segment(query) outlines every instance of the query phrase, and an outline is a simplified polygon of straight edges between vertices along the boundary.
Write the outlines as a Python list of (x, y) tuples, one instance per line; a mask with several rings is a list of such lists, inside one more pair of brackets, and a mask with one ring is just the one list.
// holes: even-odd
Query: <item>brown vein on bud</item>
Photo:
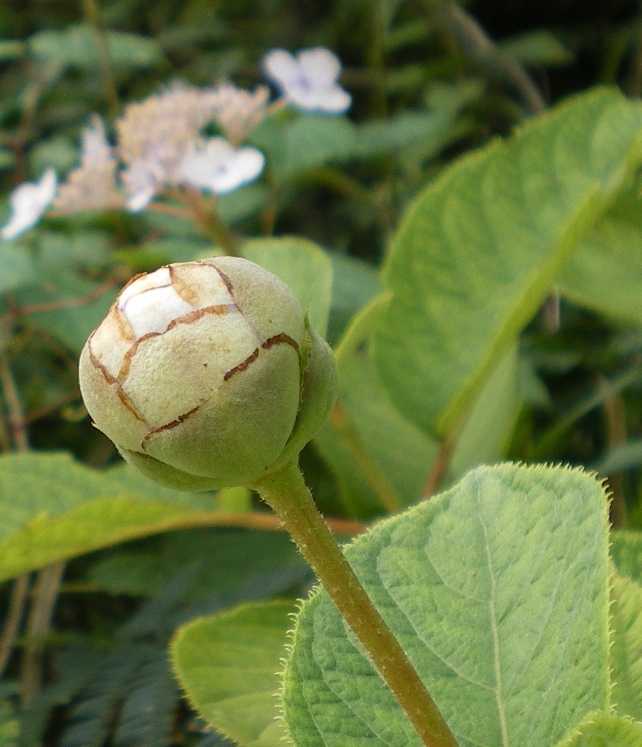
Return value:
[(261, 348), (267, 350), (277, 344), (283, 343), (291, 345), (298, 353), (299, 347), (294, 339), (284, 333), (280, 333), (265, 341), (258, 347), (242, 362), (225, 373), (223, 377), (224, 382), (228, 380), (234, 375), (245, 370), (258, 358)]
[(140, 344), (148, 339), (160, 336), (161, 333), (157, 332), (150, 332), (142, 336), (136, 340), (124, 355), (118, 374), (117, 379), (122, 380), (126, 379), (131, 367), (132, 360)]
[(133, 342), (136, 340), (134, 331), (126, 316), (119, 306), (117, 301), (113, 305), (111, 311), (113, 315), (120, 334), (123, 339), (128, 342)]
[(105, 380), (108, 384), (116, 387), (118, 396), (122, 403), (138, 421), (142, 423), (150, 430), (151, 427), (139, 412), (123, 389), (121, 381), (110, 373), (94, 354), (91, 345), (91, 337), (87, 343), (87, 347), (91, 364), (102, 373)]
[(268, 339), (260, 345), (261, 347), (266, 350), (277, 344), (283, 343), (291, 345), (297, 352), (298, 355), (299, 350), (299, 346), (297, 342), (292, 338), (288, 335), (284, 333), (280, 333)]
[(235, 374), (242, 371), (246, 370), (252, 362), (256, 360), (259, 354), (259, 348), (256, 348), (244, 361), (231, 369), (225, 373), (223, 377), (223, 381), (227, 381)]
[(209, 265), (214, 267), (225, 285), (230, 295), (233, 297), (234, 289), (231, 279), (227, 276), (224, 272), (214, 265)]
[(236, 310), (236, 306), (223, 304), (204, 308), (189, 313), (175, 319), (170, 322), (164, 332), (153, 332), (147, 333), (136, 340), (127, 351), (124, 355), (122, 364), (118, 374), (118, 379), (123, 380), (127, 378), (134, 357), (140, 344), (149, 339), (160, 336), (164, 334), (179, 324), (186, 324), (193, 323), (207, 314), (223, 315), (227, 313), (231, 310)]
[(189, 324), (198, 320), (207, 314), (222, 315), (226, 314), (232, 311), (239, 311), (235, 304), (220, 304), (206, 307), (196, 310), (173, 320), (169, 323), (165, 331), (166, 332), (170, 330), (178, 324)]
[(145, 450), (146, 448), (146, 444), (153, 435), (169, 430), (183, 423), (188, 418), (196, 412), (197, 412), (206, 399), (198, 404), (193, 408), (185, 413), (180, 415), (174, 420), (166, 424), (152, 430), (144, 437), (141, 443), (141, 447)]
[(192, 306), (198, 305), (199, 298), (198, 293), (188, 284), (180, 278), (173, 265), (169, 264), (168, 268), (172, 287), (176, 292), (184, 301)]

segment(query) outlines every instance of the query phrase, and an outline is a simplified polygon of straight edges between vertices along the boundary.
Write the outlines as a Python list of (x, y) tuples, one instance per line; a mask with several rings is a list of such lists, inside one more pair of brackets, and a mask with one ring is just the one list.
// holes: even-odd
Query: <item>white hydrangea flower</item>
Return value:
[(42, 175), (39, 181), (35, 183), (26, 182), (18, 186), (10, 195), (10, 202), (12, 210), (12, 215), (10, 219), (0, 232), (0, 236), (6, 240), (12, 239), (34, 226), (53, 200), (56, 192), (57, 184), (57, 177), (54, 169), (48, 168)]
[(326, 48), (319, 47), (301, 51), (295, 56), (282, 49), (274, 49), (264, 57), (262, 65), (266, 76), (279, 86), (286, 98), (301, 109), (308, 111), (318, 111), (336, 114), (344, 113), (351, 106), (351, 96), (337, 82), (341, 69), (341, 64), (337, 56)]
[(222, 137), (208, 138), (202, 145), (195, 145), (183, 160), (181, 167), (181, 177), (183, 183), (218, 194), (222, 194), (232, 191), (242, 185), (252, 181), (259, 176), (263, 168), (265, 159), (261, 151), (249, 146), (235, 147)]

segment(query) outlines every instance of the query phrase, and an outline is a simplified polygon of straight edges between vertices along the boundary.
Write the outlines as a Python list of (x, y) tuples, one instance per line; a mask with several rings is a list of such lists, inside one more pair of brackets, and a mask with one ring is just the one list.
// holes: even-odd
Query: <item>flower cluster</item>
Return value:
[[(290, 104), (302, 110), (337, 114), (347, 111), (352, 98), (337, 82), (341, 69), (340, 60), (326, 48), (302, 50), (296, 57), (282, 49), (273, 50), (264, 57), (262, 67), (266, 77), (281, 91), (282, 99), (269, 103), (269, 87), (261, 86), (251, 93), (229, 83), (202, 89), (178, 83), (125, 109), (123, 115), (115, 124), (118, 140), (114, 147), (109, 143), (102, 120), (94, 114), (88, 127), (83, 130), (80, 166), (69, 172), (65, 182), (59, 185), (54, 169), (47, 169), (38, 182), (20, 184), (10, 196), (11, 218), (0, 231), (1, 238), (12, 239), (35, 225), (43, 213), (51, 206), (55, 214), (64, 215), (89, 210), (127, 209), (131, 212), (140, 212), (168, 188), (193, 188), (217, 195), (229, 192), (256, 179), (263, 170), (265, 159), (260, 150), (243, 144), (249, 133), (269, 114), (284, 105)], [(202, 135), (203, 129), (215, 121), (224, 136), (208, 137)]]

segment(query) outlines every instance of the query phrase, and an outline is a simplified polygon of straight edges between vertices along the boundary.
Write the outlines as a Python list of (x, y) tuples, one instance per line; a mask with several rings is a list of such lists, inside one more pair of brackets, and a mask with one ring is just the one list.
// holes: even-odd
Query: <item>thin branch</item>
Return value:
[(49, 404), (39, 408), (25, 415), (23, 422), (25, 426), (41, 418), (45, 417), (55, 411), (80, 399), (81, 397), (80, 390), (75, 390), (67, 393)]
[(169, 205), (164, 203), (150, 202), (145, 209), (147, 212), (155, 212), (159, 214), (164, 214), (187, 220), (193, 220), (194, 216), (192, 211), (177, 206)]
[(83, 0), (82, 3), (83, 14), (87, 23), (93, 30), (95, 41), (96, 53), (106, 91), (106, 97), (108, 102), (111, 115), (115, 116), (119, 113), (120, 105), (112, 67), (107, 36), (101, 20), (98, 5), (95, 0)]
[(456, 441), (456, 433), (460, 429), (455, 429), (441, 442), (438, 454), (424, 487), (422, 494), (422, 501), (429, 498), (438, 491), (447, 472), (450, 460)]
[(181, 192), (181, 197), (191, 210), (195, 221), (213, 241), (220, 245), (228, 256), (236, 256), (238, 252), (237, 241), (235, 237), (222, 220), (214, 203), (208, 202), (203, 194), (197, 189), (190, 187), (185, 187)]
[(99, 298), (111, 289), (116, 287), (121, 284), (122, 278), (110, 278), (102, 283), (85, 296), (27, 305), (21, 307), (19, 306), (14, 309), (14, 315), (24, 316), (38, 313), (56, 311), (88, 305)]
[(42, 639), (49, 633), (54, 609), (58, 594), (65, 565), (65, 561), (59, 561), (39, 571), (27, 625), (27, 637), (30, 641), (25, 647), (22, 671), (22, 688), (21, 701), (23, 706), (28, 705), (39, 693), (42, 685), (44, 644)]
[(16, 168), (14, 174), (14, 182), (18, 184), (26, 180), (26, 164), (25, 147), (29, 140), (31, 130), (40, 99), (48, 87), (58, 76), (65, 66), (61, 62), (52, 60), (43, 67), (32, 65), (37, 72), (37, 77), (30, 86), (28, 86), (23, 96), (22, 112), (15, 136), (10, 140), (10, 146), (16, 159)]
[(7, 617), (0, 636), (0, 679), (10, 658), (18, 633), (19, 627), (23, 617), (29, 590), (29, 574), (24, 574), (17, 577), (14, 582), (9, 602)]
[(488, 74), (501, 78), (511, 85), (519, 94), (532, 114), (540, 113), (546, 109), (546, 103), (541, 93), (522, 64), (514, 57), (501, 51), (475, 19), (460, 6), (454, 3), (446, 3), (432, 10), (433, 19), (457, 39), (463, 51)]
[(538, 441), (533, 447), (529, 456), (531, 461), (541, 461), (550, 458), (559, 442), (574, 425), (579, 420), (604, 402), (607, 397), (612, 396), (622, 391), (635, 382), (639, 381), (642, 375), (642, 361), (636, 356), (633, 361), (632, 365), (609, 379), (605, 377), (602, 383), (586, 396), (580, 399), (578, 403), (562, 414), (560, 418), (541, 435)]
[(25, 423), (24, 412), (15, 380), (11, 371), (6, 351), (2, 350), (0, 353), (0, 384), (4, 392), (5, 400), (7, 405), (10, 430), (17, 451), (21, 452), (25, 452), (29, 450), (28, 432)]

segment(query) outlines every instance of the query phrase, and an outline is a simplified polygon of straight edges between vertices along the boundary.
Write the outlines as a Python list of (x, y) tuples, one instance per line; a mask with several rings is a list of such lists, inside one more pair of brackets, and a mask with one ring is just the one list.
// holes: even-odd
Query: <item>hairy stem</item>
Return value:
[(296, 463), (292, 462), (281, 470), (264, 478), (252, 486), (275, 511), (296, 543), (300, 551), (367, 652), (376, 668), (399, 702), (426, 747), (457, 747), (457, 742), (405, 653), (368, 596), (322, 518), (305, 483)]

